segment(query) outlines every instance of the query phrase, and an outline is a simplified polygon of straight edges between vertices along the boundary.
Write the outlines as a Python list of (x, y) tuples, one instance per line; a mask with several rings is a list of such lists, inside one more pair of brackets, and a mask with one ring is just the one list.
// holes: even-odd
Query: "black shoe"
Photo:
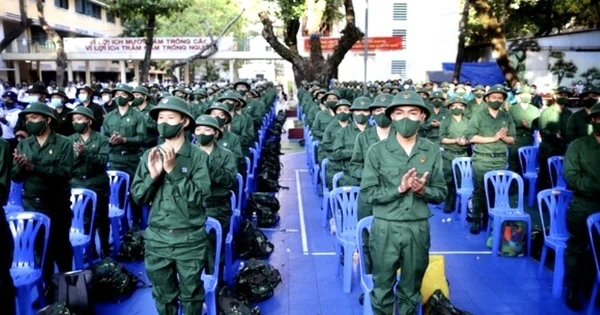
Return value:
[(474, 235), (478, 235), (480, 232), (481, 228), (481, 224), (479, 222), (475, 222), (475, 220), (471, 225), (470, 229), (470, 233)]
[(579, 293), (578, 291), (572, 289), (568, 289), (567, 291), (566, 298), (566, 304), (568, 308), (574, 311), (580, 311), (582, 308), (582, 306)]

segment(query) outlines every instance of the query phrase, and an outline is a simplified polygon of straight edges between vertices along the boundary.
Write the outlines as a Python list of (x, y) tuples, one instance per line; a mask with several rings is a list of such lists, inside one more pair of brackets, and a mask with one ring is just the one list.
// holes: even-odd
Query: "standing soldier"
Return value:
[(567, 211), (567, 228), (569, 232), (569, 237), (567, 241), (566, 258), (566, 277), (567, 288), (566, 303), (569, 308), (576, 311), (581, 309), (580, 293), (582, 281), (586, 277), (583, 273), (584, 258), (589, 242), (586, 221), (589, 216), (600, 211), (600, 180), (600, 104), (595, 104), (587, 117), (593, 129), (593, 134), (581, 137), (570, 144), (565, 155), (564, 174), (567, 182), (574, 195)]
[(18, 183), (23, 182), (23, 208), (27, 211), (33, 211), (42, 213), (48, 216), (51, 221), (48, 244), (42, 274), (46, 285), (50, 285), (51, 278), (54, 273), (54, 265), (55, 261), (60, 272), (71, 271), (73, 255), (69, 235), (71, 225), (72, 213), (70, 206), (72, 168), (74, 160), (73, 146), (70, 140), (54, 132), (50, 126), (58, 122), (53, 110), (43, 102), (32, 102), (19, 114), (25, 123), (27, 132), (30, 136), (20, 142), (13, 154), (14, 160), (12, 172), (13, 181)]
[(484, 100), (484, 96), (486, 92), (485, 86), (481, 85), (476, 85), (473, 90), (474, 98), (468, 101), (464, 114), (467, 119), (470, 119), (474, 113), (487, 109), (487, 105)]
[(505, 89), (502, 85), (495, 85), (486, 93), (485, 99), (489, 109), (475, 113), (469, 121), (466, 130), (466, 137), (469, 142), (475, 144), (473, 151), (474, 190), (473, 197), (473, 221), (470, 229), (470, 233), (475, 234), (479, 234), (481, 229), (482, 217), (483, 215), (483, 222), (487, 222), (487, 208), (486, 204), (483, 178), (485, 173), (489, 171), (505, 169), (507, 161), (507, 146), (515, 143), (515, 124), (510, 114), (505, 111), (501, 110), (507, 96)]
[(165, 97), (150, 112), (151, 117), (156, 120), (160, 136), (165, 139), (164, 143), (145, 152), (137, 169), (132, 186), (131, 193), (136, 204), (151, 204), (149, 227), (144, 231), (145, 247), (145, 264), (148, 277), (152, 284), (152, 294), (158, 313), (162, 315), (177, 314), (180, 304), (184, 314), (199, 314), (203, 309), (204, 289), (200, 274), (205, 266), (205, 261), (208, 242), (204, 227), (207, 219), (203, 203), (210, 194), (210, 180), (208, 168), (208, 154), (185, 140), (184, 128), (193, 128), (195, 122), (189, 111), (189, 106), (183, 99), (176, 97)]
[(149, 112), (154, 106), (149, 103), (149, 99), (150, 97), (146, 88), (142, 86), (139, 86), (132, 90), (133, 97), (132, 106), (145, 116), (146, 135), (142, 143), (142, 148), (144, 151), (153, 147), (157, 145), (159, 136), (157, 131), (156, 122), (150, 117)]
[[(70, 138), (73, 143), (75, 158), (73, 166), (73, 177), (71, 181), (72, 187), (89, 189), (95, 192), (97, 196), (97, 202), (94, 223), (94, 228), (98, 231), (101, 248), (101, 258), (108, 257), (110, 248), (109, 243), (110, 226), (109, 225), (109, 199), (110, 187), (108, 175), (106, 172), (106, 167), (108, 160), (108, 153), (109, 147), (108, 138), (92, 129), (91, 127), (94, 119), (93, 112), (88, 108), (80, 106), (75, 108), (70, 114), (72, 122), (72, 128), (76, 131)], [(98, 252), (95, 248), (95, 242), (92, 242), (93, 253)], [(94, 230), (90, 235), (96, 235)]]
[(572, 92), (566, 87), (560, 87), (557, 88), (553, 97), (555, 103), (541, 112), (539, 119), (539, 128), (542, 140), (539, 146), (538, 157), (540, 168), (538, 176), (538, 192), (551, 186), (547, 161), (551, 156), (563, 156), (566, 150), (566, 132), (567, 124), (572, 112), (565, 108), (569, 101), (569, 97), (572, 96)]
[(437, 144), (441, 143), (440, 142), (439, 129), (442, 122), (446, 119), (449, 114), (448, 110), (444, 107), (445, 103), (445, 99), (442, 92), (433, 92), (429, 98), (429, 101), (432, 106), (431, 117), (430, 115), (428, 119), (420, 128), (421, 135), (425, 138)]
[(430, 234), (429, 219), (432, 215), (427, 203), (442, 203), (448, 193), (443, 175), (441, 154), (439, 146), (421, 138), (417, 134), (419, 127), (429, 116), (429, 110), (420, 96), (412, 91), (398, 93), (385, 113), (392, 119), (395, 132), (386, 139), (373, 145), (366, 154), (360, 192), (365, 194), (368, 203), (372, 204), (374, 217), (371, 229), (370, 246), (371, 251), (374, 287), (371, 296), (373, 313), (377, 315), (387, 315), (393, 313), (395, 299), (392, 287), (399, 267), (402, 271), (402, 276), (397, 284), (398, 314), (416, 314), (421, 296), (420, 292), (422, 280), (429, 263)]
[[(3, 313), (9, 315), (16, 315), (15, 300), (16, 292), (10, 272), (13, 259), (14, 247), (14, 242), (8, 225), (3, 207), (0, 207), (0, 252), (4, 253), (0, 259), (0, 305), (2, 305)], [(11, 181), (11, 172), (12, 164), (10, 144), (4, 139), (0, 138), (0, 153), (1, 157), (0, 164), (0, 201), (1, 205), (6, 205), (9, 196)]]
[(93, 102), (94, 91), (91, 87), (86, 85), (77, 89), (79, 104), (78, 106), (84, 106), (90, 109), (94, 114), (94, 124), (92, 127), (95, 131), (99, 132), (101, 127), (103, 126), (103, 122), (105, 111), (102, 106)]
[(578, 138), (583, 137), (592, 133), (592, 126), (588, 122), (587, 116), (591, 112), (591, 108), (597, 103), (600, 98), (600, 89), (593, 86), (586, 86), (579, 95), (583, 108), (571, 115), (568, 121), (566, 131), (566, 137), (567, 143), (570, 143)]
[[(114, 95), (114, 101), (119, 108), (107, 114), (106, 118), (103, 123), (103, 135), (109, 138), (109, 169), (126, 172), (132, 179), (140, 160), (143, 141), (146, 137), (145, 117), (138, 111), (130, 107), (129, 103), (133, 98), (132, 90), (129, 86), (122, 84), (116, 87), (113, 91)], [(141, 206), (132, 201), (130, 205), (132, 213), (133, 226), (137, 227), (141, 218)]]
[(452, 162), (455, 158), (468, 156), (468, 149), (469, 142), (466, 138), (466, 132), (468, 120), (464, 115), (464, 111), (467, 104), (462, 97), (454, 97), (448, 101), (448, 108), (450, 109), (451, 115), (441, 123), (440, 130), (441, 145), (444, 150), (442, 154), (444, 174), (448, 188), (448, 192), (445, 203), (444, 213), (449, 213), (453, 212), (456, 198), (456, 192), (454, 180)]
[(510, 107), (509, 112), (513, 118), (516, 129), (515, 143), (509, 147), (509, 169), (514, 172), (521, 174), (524, 170), (520, 170), (520, 165), (518, 153), (518, 149), (525, 146), (533, 146), (533, 134), (534, 130), (532, 122), (540, 116), (539, 109), (531, 104), (532, 95), (532, 91), (529, 86), (523, 86), (518, 92), (518, 103)]

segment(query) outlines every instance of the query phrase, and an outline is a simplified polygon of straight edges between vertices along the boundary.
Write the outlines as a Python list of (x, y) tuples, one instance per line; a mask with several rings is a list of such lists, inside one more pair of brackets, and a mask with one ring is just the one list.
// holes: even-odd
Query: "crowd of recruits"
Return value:
[[(234, 89), (205, 98), (195, 96), (209, 96), (196, 91), (191, 94), (182, 89), (174, 89), (173, 95), (149, 93), (142, 85), (132, 90), (128, 85), (119, 85), (111, 91), (111, 98), (104, 108), (90, 100), (70, 110), (63, 105), (55, 109), (44, 102), (48, 96), (43, 88), (29, 91), (30, 95), (39, 94), (39, 101), (30, 102), (19, 114), (22, 138), (13, 150), (5, 139), (0, 140), (1, 157), (0, 166), (0, 199), (6, 204), (11, 181), (23, 184), (23, 206), (25, 210), (43, 213), (51, 219), (50, 235), (42, 274), (47, 289), (56, 264), (62, 273), (72, 269), (72, 249), (69, 237), (72, 214), (70, 207), (71, 187), (92, 189), (98, 196), (95, 222), (100, 238), (102, 258), (109, 254), (108, 234), (109, 230), (108, 208), (109, 180), (106, 169), (125, 171), (132, 178), (130, 191), (134, 228), (140, 221), (140, 205), (150, 205), (149, 227), (144, 232), (146, 243), (145, 267), (153, 288), (152, 292), (159, 314), (176, 314), (180, 302), (185, 314), (198, 314), (201, 310), (205, 293), (199, 275), (206, 264), (211, 270), (214, 259), (214, 235), (207, 236), (203, 228), (208, 215), (220, 221), (223, 233), (227, 233), (231, 214), (230, 191), (234, 185), (244, 153), (256, 136), (254, 115), (265, 116), (275, 97), (271, 83), (251, 91), (248, 83), (241, 81), (234, 84)], [(12, 260), (12, 239), (3, 214), (0, 221), (0, 251), (5, 253), (0, 270), (0, 302), (10, 315), (14, 313), (14, 289), (9, 271)], [(91, 100), (92, 88), (80, 88), (79, 94), (87, 94)], [(68, 123), (73, 134), (60, 134)], [(66, 112), (66, 122), (58, 118)]]
[[(361, 96), (360, 87), (323, 90), (317, 82), (305, 83), (299, 94), (301, 108), (314, 139), (320, 141), (317, 153), (318, 164), (327, 157), (326, 186), (331, 187), (333, 175), (344, 172), (339, 185), (361, 186), (357, 219), (375, 215), (371, 234), (363, 233), (367, 270), (373, 272), (374, 286), (371, 300), (375, 314), (391, 314), (393, 305), (392, 286), (396, 270), (401, 267), (402, 275), (397, 292), (400, 314), (412, 314), (419, 300), (419, 291), (422, 277), (428, 264), (429, 234), (428, 219), (431, 215), (426, 203), (446, 202), (445, 213), (452, 213), (456, 193), (452, 173), (451, 161), (457, 157), (472, 156), (475, 184), (471, 233), (479, 234), (487, 218), (483, 176), (488, 171), (506, 169), (521, 173), (517, 152), (519, 147), (534, 145), (534, 130), (540, 130), (541, 142), (539, 149), (540, 171), (538, 191), (550, 187), (546, 160), (553, 155), (565, 155), (568, 143), (573, 142), (566, 155), (565, 175), (576, 196), (568, 211), (568, 223), (571, 236), (567, 253), (567, 281), (571, 289), (567, 301), (572, 308), (580, 277), (577, 266), (586, 247), (585, 221), (588, 215), (600, 209), (600, 201), (589, 198), (600, 191), (600, 184), (596, 175), (600, 172), (600, 129), (595, 121), (600, 122), (600, 89), (587, 86), (579, 96), (584, 108), (573, 114), (565, 107), (572, 92), (564, 87), (558, 87), (553, 95), (554, 104), (541, 111), (531, 104), (532, 92), (526, 85), (518, 90), (518, 104), (508, 106), (506, 89), (500, 84), (486, 90), (482, 85), (475, 86), (473, 99), (469, 101), (457, 96), (447, 98), (448, 91), (432, 91), (425, 89), (384, 88), (378, 93), (369, 92), (369, 96)], [(368, 123), (372, 116), (374, 126)]]

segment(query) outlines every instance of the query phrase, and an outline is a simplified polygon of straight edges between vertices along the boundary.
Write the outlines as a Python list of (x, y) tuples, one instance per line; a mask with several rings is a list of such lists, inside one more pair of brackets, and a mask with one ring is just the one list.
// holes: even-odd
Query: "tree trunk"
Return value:
[[(54, 43), (56, 47), (56, 77), (55, 81), (58, 87), (65, 87), (65, 71), (67, 67), (67, 56), (64, 50), (64, 45), (62, 37), (54, 28), (49, 25), (45, 19), (44, 12), (44, 0), (36, 0), (36, 4), (38, 13), (38, 18), (43, 29), (48, 36)], [(88, 84), (91, 82), (87, 82)]]
[(470, 0), (463, 0), (463, 9), (461, 19), (459, 23), (459, 33), (457, 53), (455, 64), (453, 77), (453, 81), (460, 81), (460, 77), (462, 66), (464, 60), (465, 46), (465, 41), (467, 29), (468, 20), (470, 5)]
[(492, 50), (496, 56), (496, 61), (503, 73), (505, 79), (511, 88), (519, 80), (515, 69), (511, 63), (507, 53), (506, 44), (506, 39), (504, 25), (500, 22), (506, 20), (508, 16), (502, 16), (498, 18), (493, 15), (492, 8), (488, 2), (488, 0), (474, 0), (473, 6), (477, 14), (478, 20), (482, 23), (486, 37), (491, 43)]
[(137, 78), (139, 83), (143, 83), (148, 81), (150, 67), (153, 42), (155, 30), (156, 20), (156, 15), (151, 13), (148, 17), (147, 27), (146, 34), (146, 44), (144, 58), (143, 63), (142, 61), (140, 72), (141, 72), (140, 77), (142, 78)]
[(24, 33), (27, 28), (31, 25), (31, 20), (27, 16), (26, 4), (26, 0), (19, 0), (19, 5), (20, 17), (21, 19), (18, 26), (7, 34), (5, 36), (0, 43), (0, 53), (6, 49), (12, 42)]

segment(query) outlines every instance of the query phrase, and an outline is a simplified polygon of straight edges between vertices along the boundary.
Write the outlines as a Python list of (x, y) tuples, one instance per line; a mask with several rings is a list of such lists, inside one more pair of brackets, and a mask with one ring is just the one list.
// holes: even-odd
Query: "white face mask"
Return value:
[(101, 101), (102, 99), (103, 104), (107, 104), (110, 100), (110, 96), (108, 95), (103, 95)]

